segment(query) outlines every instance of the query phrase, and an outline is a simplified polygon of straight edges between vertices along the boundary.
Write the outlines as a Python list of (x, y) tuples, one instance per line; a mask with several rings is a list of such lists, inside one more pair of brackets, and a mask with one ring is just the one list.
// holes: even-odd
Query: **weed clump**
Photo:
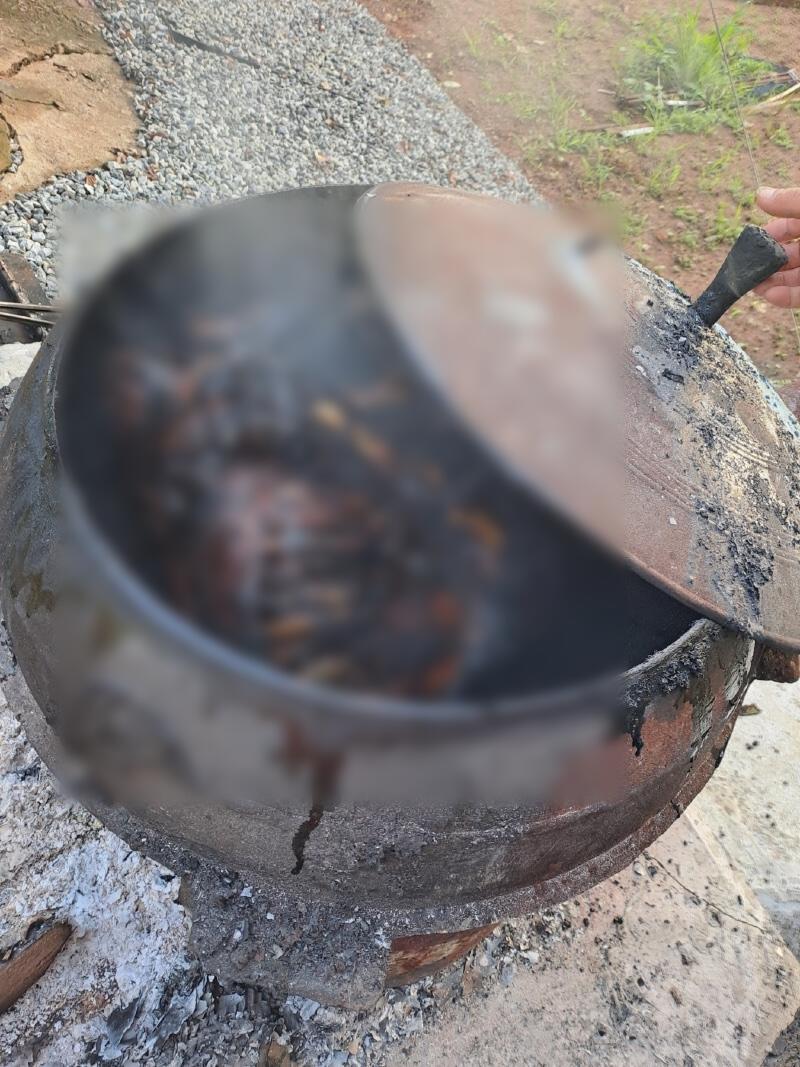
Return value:
[(721, 123), (734, 124), (736, 102), (731, 82), (732, 78), (740, 97), (745, 97), (771, 69), (769, 63), (750, 57), (751, 35), (736, 14), (721, 24), (719, 36), (714, 28), (702, 29), (698, 10), (675, 15), (653, 16), (644, 21), (642, 34), (630, 41), (624, 52), (621, 68), (620, 96), (624, 105), (645, 113), (658, 131), (701, 132)]

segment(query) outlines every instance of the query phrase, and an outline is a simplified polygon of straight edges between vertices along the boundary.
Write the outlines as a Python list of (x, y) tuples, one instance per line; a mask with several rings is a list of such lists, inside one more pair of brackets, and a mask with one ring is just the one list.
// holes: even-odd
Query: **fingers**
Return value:
[(756, 199), (758, 204), (767, 214), (786, 219), (800, 219), (800, 187), (781, 189), (775, 189), (767, 187), (762, 187), (757, 190)]
[(788, 270), (784, 270), (776, 273), (769, 278), (754, 289), (757, 294), (763, 295), (771, 288), (787, 286), (800, 286), (800, 267)]
[(763, 228), (774, 238), (780, 242), (787, 242), (800, 238), (800, 219), (787, 218), (771, 219)]
[(780, 308), (800, 308), (800, 244), (793, 243), (800, 237), (800, 187), (781, 189), (762, 187), (757, 191), (756, 200), (760, 208), (774, 217), (764, 227), (771, 236), (783, 244), (789, 260), (783, 268), (757, 287), (755, 291), (766, 301)]
[[(795, 243), (782, 245), (787, 255), (787, 262), (782, 268), (771, 277), (776, 277), (794, 269), (800, 267), (800, 244)], [(770, 279), (768, 279), (760, 285), (769, 285)], [(758, 286), (755, 291), (760, 291)]]
[(784, 267), (754, 288), (755, 293), (763, 296), (769, 288), (786, 285), (800, 285), (800, 243), (794, 243), (783, 246), (788, 258)]
[(800, 308), (800, 286), (776, 286), (774, 285), (761, 294), (763, 299), (777, 307), (782, 308)]
[(784, 245), (784, 249), (787, 254), (788, 258), (787, 264), (781, 269), (785, 271), (796, 267), (800, 267), (800, 244), (796, 243)]

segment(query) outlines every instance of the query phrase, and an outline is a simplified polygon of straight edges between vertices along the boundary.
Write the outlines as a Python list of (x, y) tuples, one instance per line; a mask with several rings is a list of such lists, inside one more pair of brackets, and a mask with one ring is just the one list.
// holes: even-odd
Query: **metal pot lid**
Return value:
[(359, 201), (356, 219), (362, 254), (387, 311), (421, 371), (506, 471), (621, 557), (646, 578), (703, 615), (781, 648), (800, 651), (800, 427), (771, 386), (723, 329), (707, 327), (687, 298), (672, 285), (632, 261), (615, 264), (607, 254), (587, 254), (578, 232), (543, 208), (515, 205), (471, 194), (410, 184), (389, 184), (373, 189)]

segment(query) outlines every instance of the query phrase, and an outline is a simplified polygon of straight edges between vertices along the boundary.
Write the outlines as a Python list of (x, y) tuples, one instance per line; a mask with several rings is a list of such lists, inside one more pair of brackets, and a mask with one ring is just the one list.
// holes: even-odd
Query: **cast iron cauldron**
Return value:
[[(762, 650), (753, 640), (699, 617), (594, 548), (520, 487), (453, 415), (408, 356), (353, 253), (348, 220), (363, 188), (281, 194), (218, 208), (164, 235), (122, 266), (72, 319), (51, 332), (19, 390), (0, 445), (0, 563), (3, 611), (26, 684), (17, 680), (17, 704), (34, 745), (113, 831), (184, 875), (196, 943), (207, 967), (226, 978), (276, 984), (329, 1003), (368, 1004), (387, 983), (401, 983), (449, 961), (475, 943), (488, 924), (571, 896), (620, 869), (676, 819), (718, 765)], [(277, 667), (253, 646), (250, 586), (228, 555), (196, 557), (213, 572), (198, 599), (186, 598), (186, 573), (175, 583), (169, 541), (155, 541), (137, 485), (150, 485), (158, 456), (141, 456), (148, 427), (107, 401), (134, 345), (157, 355), (178, 348), (189, 365), (218, 341), (222, 320), (225, 352), (273, 344), (291, 373), (271, 383), (285, 392), (275, 417), (281, 433), (306, 445), (281, 457), (328, 486), (365, 487), (424, 541), (421, 554), (471, 621), (470, 640), (456, 646), (455, 668), (400, 696), (380, 654), (365, 658), (391, 680), (381, 693)], [(361, 430), (343, 449), (310, 433), (309, 410), (330, 430), (331, 411), (353, 412), (352, 395), (380, 395), (389, 365), (399, 401), (365, 410)], [(490, 566), (475, 552), (475, 523), (451, 523), (452, 513), (491, 514), (505, 535)], [(574, 620), (548, 577), (573, 571), (592, 591), (593, 614)], [(389, 491), (379, 458), (403, 452), (402, 491)], [(429, 678), (426, 653), (402, 659), (403, 668)], [(408, 474), (436, 462), (440, 473), (431, 483)], [(547, 744), (559, 755), (549, 779), (540, 756)], [(589, 640), (613, 616), (613, 641)], [(232, 579), (220, 587), (214, 564)], [(170, 566), (152, 553), (162, 544)]]

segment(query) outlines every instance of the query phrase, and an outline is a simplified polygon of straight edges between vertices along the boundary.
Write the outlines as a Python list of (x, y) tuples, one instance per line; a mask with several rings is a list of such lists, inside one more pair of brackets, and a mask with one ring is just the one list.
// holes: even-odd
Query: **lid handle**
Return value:
[(750, 223), (743, 229), (714, 279), (693, 305), (699, 316), (707, 326), (713, 326), (730, 307), (741, 297), (787, 264), (788, 257), (783, 247), (763, 229)]

